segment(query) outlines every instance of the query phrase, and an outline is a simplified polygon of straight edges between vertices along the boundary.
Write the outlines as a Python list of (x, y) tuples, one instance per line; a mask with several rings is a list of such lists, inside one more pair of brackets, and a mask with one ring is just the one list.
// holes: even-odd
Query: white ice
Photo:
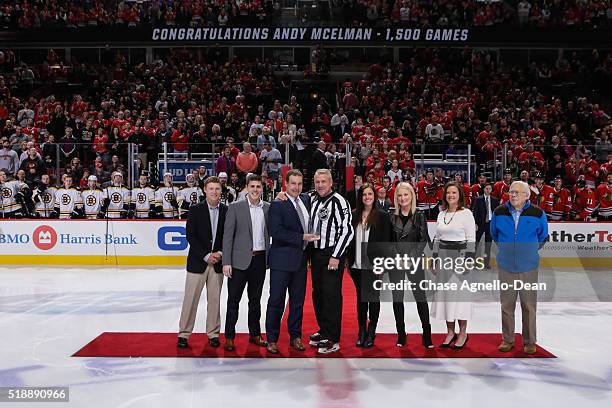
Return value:
[[(571, 407), (609, 407), (612, 403), (612, 303), (539, 303), (538, 342), (559, 357), (555, 359), (278, 359), (73, 358), (69, 356), (104, 331), (177, 332), (185, 273), (183, 269), (150, 269), (82, 267), (0, 267), (0, 386), (69, 386), (71, 402), (52, 406), (87, 407), (301, 407), (393, 407), (397, 406), (514, 408), (538, 406)], [(500, 307), (494, 303), (475, 304), (474, 318), (469, 327), (471, 332), (498, 332), (500, 328)], [(394, 332), (395, 327), (390, 304), (383, 304), (379, 332)], [(420, 327), (415, 306), (407, 304), (408, 331), (417, 332)], [(197, 333), (204, 329), (204, 311), (202, 307), (196, 326)], [(246, 313), (241, 313), (237, 330), (246, 332)], [(24, 403), (0, 403), (0, 407), (41, 406)], [(435, 332), (444, 332), (444, 322), (433, 322)], [(517, 310), (517, 327), (520, 331), (520, 314)], [(244, 298), (241, 311), (247, 310)]]

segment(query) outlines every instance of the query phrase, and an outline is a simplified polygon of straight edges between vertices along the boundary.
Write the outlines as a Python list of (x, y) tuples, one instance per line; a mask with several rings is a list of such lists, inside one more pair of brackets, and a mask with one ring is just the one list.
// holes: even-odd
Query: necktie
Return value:
[(491, 218), (491, 214), (490, 197), (488, 196), (486, 197), (487, 215), (487, 222), (490, 222)]
[(217, 209), (219, 208), (210, 208), (211, 212), (211, 219), (212, 235), (213, 247), (215, 241), (217, 229)]
[[(299, 219), (303, 229), (304, 233), (308, 233), (304, 216), (298, 201), (299, 197), (294, 199), (294, 202), (296, 210), (298, 214)], [(305, 240), (302, 247), (305, 248), (308, 244)]]

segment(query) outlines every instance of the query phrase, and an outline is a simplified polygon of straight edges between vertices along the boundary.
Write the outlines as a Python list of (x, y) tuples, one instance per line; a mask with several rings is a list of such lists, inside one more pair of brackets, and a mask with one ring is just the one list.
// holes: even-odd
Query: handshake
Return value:
[(320, 235), (316, 234), (303, 234), (303, 240), (307, 242), (311, 242), (320, 240)]

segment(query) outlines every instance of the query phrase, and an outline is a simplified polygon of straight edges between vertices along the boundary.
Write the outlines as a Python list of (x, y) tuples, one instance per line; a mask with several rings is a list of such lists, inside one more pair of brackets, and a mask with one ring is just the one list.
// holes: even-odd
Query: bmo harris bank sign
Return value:
[(5, 220), (0, 223), (0, 255), (82, 255), (100, 256), (106, 253), (127, 256), (186, 256), (188, 247), (184, 221), (157, 222), (121, 221), (116, 220), (108, 222), (108, 232), (105, 220), (77, 220), (73, 221), (55, 220)]

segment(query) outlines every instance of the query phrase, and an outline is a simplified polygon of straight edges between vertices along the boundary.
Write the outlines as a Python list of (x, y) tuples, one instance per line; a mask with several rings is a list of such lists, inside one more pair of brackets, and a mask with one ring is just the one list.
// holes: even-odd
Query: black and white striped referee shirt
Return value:
[(320, 240), (313, 242), (315, 249), (324, 249), (333, 247), (332, 257), (338, 259), (344, 255), (353, 237), (354, 232), (351, 220), (352, 217), (349, 204), (346, 199), (339, 194), (334, 192), (325, 197), (320, 196), (315, 192), (310, 194), (311, 198), (310, 225), (311, 233), (315, 230), (320, 231)]

